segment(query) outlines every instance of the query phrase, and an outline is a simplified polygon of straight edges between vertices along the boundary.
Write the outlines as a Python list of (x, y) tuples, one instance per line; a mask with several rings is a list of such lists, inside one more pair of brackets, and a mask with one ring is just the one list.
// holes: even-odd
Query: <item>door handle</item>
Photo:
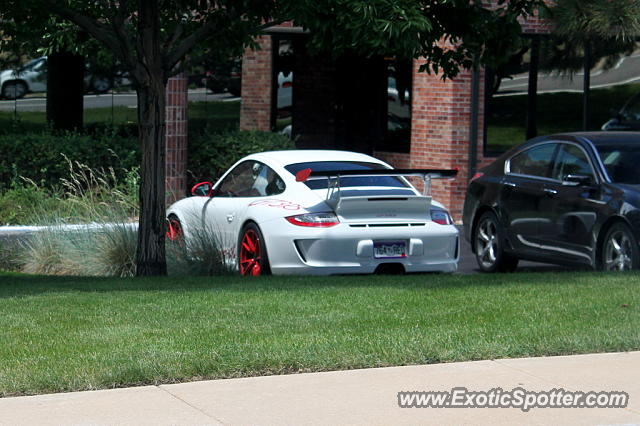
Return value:
[(512, 182), (504, 182), (504, 185), (508, 187), (515, 188), (516, 186), (516, 184)]
[(230, 223), (234, 220), (235, 216), (235, 214), (227, 214), (226, 217), (227, 221)]
[(553, 196), (557, 195), (558, 191), (554, 189), (550, 188), (544, 188), (543, 190), (546, 195)]

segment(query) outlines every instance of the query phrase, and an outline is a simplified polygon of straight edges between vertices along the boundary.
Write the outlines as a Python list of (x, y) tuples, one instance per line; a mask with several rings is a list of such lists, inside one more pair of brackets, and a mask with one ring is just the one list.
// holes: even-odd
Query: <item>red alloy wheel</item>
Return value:
[(182, 240), (183, 236), (183, 232), (182, 227), (180, 222), (177, 218), (173, 217), (168, 220), (168, 226), (166, 236), (169, 240), (174, 241), (178, 241)]
[(253, 276), (258, 276), (262, 274), (262, 258), (260, 236), (252, 229), (248, 229), (244, 234), (241, 242), (240, 253), (240, 263), (239, 267), (241, 275), (246, 276), (250, 275)]

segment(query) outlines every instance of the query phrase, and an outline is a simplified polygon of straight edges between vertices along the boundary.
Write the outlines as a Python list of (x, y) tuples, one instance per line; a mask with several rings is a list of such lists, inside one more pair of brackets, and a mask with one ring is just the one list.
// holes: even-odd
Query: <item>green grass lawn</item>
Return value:
[[(496, 97), (491, 100), (492, 116), (488, 121), (487, 136), (487, 150), (492, 151), (503, 151), (526, 140), (525, 133), (527, 102), (527, 95)], [(550, 93), (537, 95), (538, 107), (538, 134), (543, 135), (561, 132), (578, 131), (582, 129), (582, 93)], [(611, 109), (619, 110), (633, 94), (640, 92), (640, 84), (636, 83), (600, 89), (592, 89), (591, 94), (591, 130), (599, 130), (602, 125), (612, 117)]]
[(1, 396), (104, 388), (201, 379), (483, 359), (629, 350), (640, 350), (640, 274), (565, 273), (529, 273), (505, 275), (433, 275), (336, 277), (188, 278), (119, 279), (28, 276), (8, 273), (0, 274), (0, 343), (0, 392)]
[[(224, 102), (218, 101), (214, 102), (190, 102), (188, 106), (189, 127), (188, 134), (200, 134), (206, 126), (210, 126), (214, 129), (218, 130), (237, 129), (239, 123), (240, 101)], [(84, 114), (84, 123), (87, 128), (99, 124), (113, 124), (130, 127), (136, 132), (137, 120), (137, 109), (123, 106), (119, 106), (112, 108), (105, 108), (85, 109)], [(30, 132), (44, 131), (47, 127), (45, 112), (23, 111), (14, 116), (14, 112), (0, 111), (0, 131), (7, 132), (25, 131)]]

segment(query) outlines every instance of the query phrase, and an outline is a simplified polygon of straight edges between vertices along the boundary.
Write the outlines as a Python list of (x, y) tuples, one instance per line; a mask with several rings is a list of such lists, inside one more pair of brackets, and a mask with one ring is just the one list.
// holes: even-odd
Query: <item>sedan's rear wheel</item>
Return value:
[(622, 223), (616, 223), (608, 230), (603, 242), (602, 255), (602, 269), (609, 271), (621, 271), (634, 269), (638, 268), (640, 261), (640, 255), (637, 241), (628, 226)]
[(270, 274), (270, 268), (266, 248), (262, 234), (258, 226), (253, 223), (249, 223), (244, 227), (239, 236), (238, 251), (239, 271), (242, 276), (257, 276)]
[(477, 263), (480, 269), (485, 272), (513, 272), (516, 268), (518, 263), (518, 259), (506, 253), (503, 246), (503, 232), (496, 216), (493, 212), (486, 212), (481, 216), (475, 229), (473, 241)]

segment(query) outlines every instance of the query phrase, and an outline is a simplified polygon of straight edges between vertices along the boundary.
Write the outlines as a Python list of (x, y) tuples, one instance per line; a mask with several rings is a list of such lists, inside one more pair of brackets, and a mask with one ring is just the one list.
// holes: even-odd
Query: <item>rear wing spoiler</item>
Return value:
[(451, 179), (457, 176), (458, 170), (446, 169), (390, 169), (346, 170), (314, 171), (309, 168), (296, 172), (296, 181), (300, 182), (304, 182), (310, 179), (317, 179), (326, 178), (328, 181), (328, 194), (327, 198), (329, 198), (329, 193), (336, 191), (340, 191), (340, 177), (360, 177), (383, 176), (403, 176), (401, 177), (413, 176), (422, 177), (424, 184), (423, 194), (430, 197), (431, 191), (431, 179)]

